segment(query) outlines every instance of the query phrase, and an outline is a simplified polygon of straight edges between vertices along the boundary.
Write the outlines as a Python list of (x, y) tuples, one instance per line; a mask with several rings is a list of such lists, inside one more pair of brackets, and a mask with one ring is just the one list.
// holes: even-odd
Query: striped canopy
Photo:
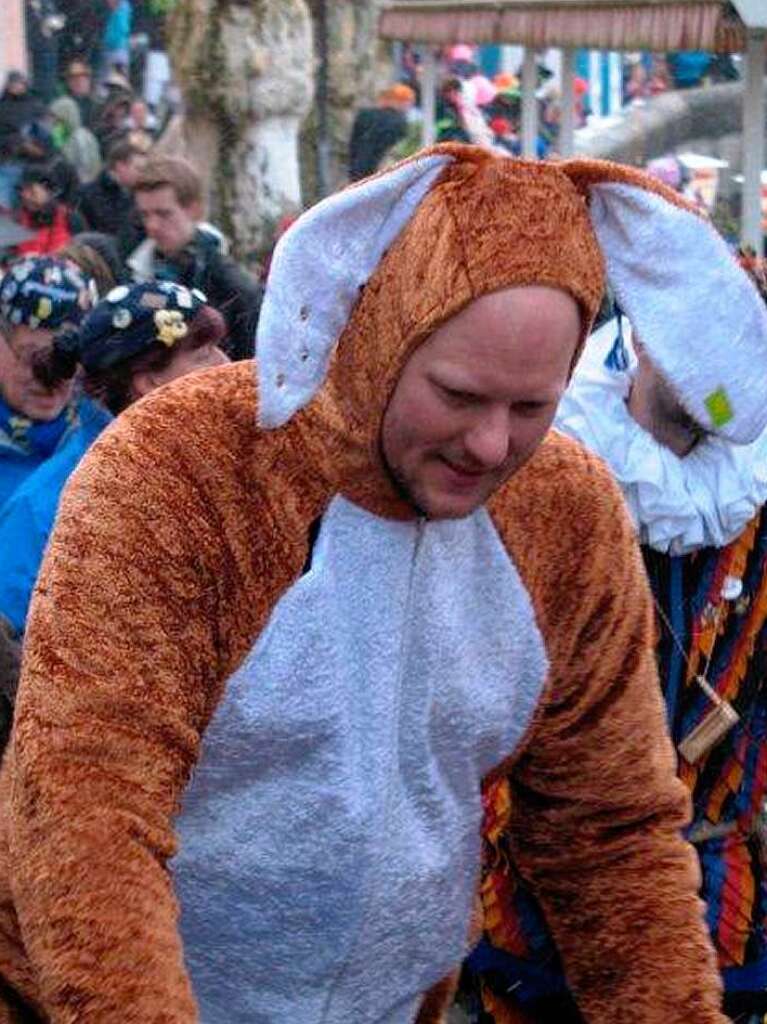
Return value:
[(714, 52), (740, 52), (746, 48), (746, 28), (731, 3), (725, 0), (559, 0), (385, 0), (380, 17), (379, 34), (384, 38), (437, 44), (464, 43), (514, 43), (536, 48), (556, 47), (584, 47), (607, 50), (700, 50)]

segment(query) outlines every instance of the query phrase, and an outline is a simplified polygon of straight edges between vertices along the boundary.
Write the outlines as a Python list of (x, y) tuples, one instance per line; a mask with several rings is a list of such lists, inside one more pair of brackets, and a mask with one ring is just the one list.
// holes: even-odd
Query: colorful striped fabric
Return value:
[[(659, 607), (657, 653), (671, 731), (678, 744), (712, 707), (694, 677), (701, 672), (720, 696), (731, 703), (740, 717), (734, 728), (695, 765), (680, 760), (679, 773), (692, 792), (694, 811), (693, 830), (712, 827), (713, 836), (696, 843), (703, 875), (702, 895), (707, 904), (707, 918), (729, 989), (738, 987), (737, 968), (767, 960), (767, 883), (755, 827), (767, 793), (767, 515), (761, 513), (728, 548), (703, 550), (677, 559), (648, 549), (643, 552), (652, 589)], [(516, 877), (504, 847), (503, 830), (513, 811), (508, 782), (499, 779), (486, 788), (484, 834), (488, 855), (482, 890), (488, 943), (517, 957), (551, 965), (557, 962), (555, 949), (531, 897)], [(494, 1016), (500, 1021), (496, 998), (492, 998)]]

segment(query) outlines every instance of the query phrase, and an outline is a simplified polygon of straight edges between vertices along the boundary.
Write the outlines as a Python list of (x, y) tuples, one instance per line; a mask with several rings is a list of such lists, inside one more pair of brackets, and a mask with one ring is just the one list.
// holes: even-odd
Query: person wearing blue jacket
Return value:
[(129, 0), (105, 0), (110, 12), (106, 22), (102, 39), (102, 78), (106, 77), (116, 66), (123, 71), (127, 71), (130, 58), (130, 39), (132, 23), (132, 6)]
[(89, 409), (86, 402), (75, 393), (72, 381), (62, 381), (54, 388), (44, 387), (33, 373), (34, 362), (50, 350), (57, 333), (76, 326), (97, 298), (95, 282), (70, 261), (51, 257), (29, 257), (12, 264), (0, 281), (0, 509), (25, 479), (64, 446), (72, 435), (84, 430), (83, 417)]
[(34, 366), (39, 381), (44, 387), (56, 388), (80, 371), (84, 392), (80, 430), (73, 432), (52, 457), (25, 481), (0, 510), (0, 621), (4, 620), (13, 637), (23, 633), (31, 595), (64, 486), (84, 454), (113, 416), (154, 388), (186, 373), (228, 361), (219, 347), (227, 332), (221, 315), (207, 305), (203, 293), (169, 282), (152, 282), (113, 289), (88, 315), (79, 329), (57, 336), (49, 355)]
[(69, 476), (96, 437), (112, 418), (107, 411), (91, 400), (83, 398), (80, 429), (71, 433), (61, 447), (21, 484), (0, 511), (0, 548), (2, 607), (0, 612), (16, 635), (23, 632), (30, 598), (41, 559), (55, 516), (61, 492)]

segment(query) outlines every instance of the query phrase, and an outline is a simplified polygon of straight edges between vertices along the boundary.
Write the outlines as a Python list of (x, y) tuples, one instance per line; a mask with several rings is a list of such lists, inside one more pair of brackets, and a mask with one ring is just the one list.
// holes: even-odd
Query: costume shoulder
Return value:
[(542, 628), (557, 614), (563, 585), (569, 586), (574, 608), (580, 603), (576, 593), (588, 590), (599, 582), (600, 567), (593, 562), (597, 554), (607, 562), (617, 547), (625, 550), (636, 568), (640, 565), (639, 550), (633, 539), (634, 531), (620, 490), (603, 460), (575, 440), (552, 430), (532, 458), (492, 499), (490, 511), (498, 530), (530, 593)]

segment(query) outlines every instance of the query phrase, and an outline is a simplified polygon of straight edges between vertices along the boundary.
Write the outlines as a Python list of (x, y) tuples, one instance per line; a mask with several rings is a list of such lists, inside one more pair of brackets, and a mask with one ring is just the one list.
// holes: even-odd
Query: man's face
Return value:
[(148, 237), (152, 239), (163, 254), (170, 256), (179, 252), (190, 242), (195, 232), (198, 219), (195, 207), (185, 207), (180, 204), (171, 186), (163, 186), (154, 190), (136, 192), (136, 202)]
[(582, 327), (578, 306), (572, 297), (554, 288), (536, 286), (507, 289), (481, 297), (441, 326), (414, 353), (405, 366), (382, 420), (382, 449), (389, 471), (410, 500), (429, 518), (461, 518), (485, 503), (492, 493), (531, 456), (550, 427), (560, 398), (566, 386)]
[(7, 83), (6, 90), (10, 95), (19, 96), (26, 94), (28, 87), (27, 81), (23, 78), (13, 78)]
[(92, 81), (90, 72), (86, 69), (78, 66), (71, 69), (67, 76), (67, 83), (70, 94), (77, 97), (84, 97), (90, 94)]
[(43, 182), (30, 182), (22, 187), (20, 194), (21, 205), (30, 213), (35, 213), (45, 208), (50, 202), (52, 198), (52, 193)]
[(63, 382), (53, 390), (48, 390), (37, 381), (32, 372), (32, 362), (35, 354), (50, 351), (53, 332), (41, 329), (34, 330), (24, 325), (13, 328), (8, 337), (0, 332), (0, 393), (7, 404), (18, 413), (34, 421), (43, 422), (55, 419), (67, 405), (72, 393), (72, 381)]
[[(112, 173), (115, 179), (126, 189), (131, 190), (135, 184), (145, 161), (145, 157), (134, 154), (129, 159), (116, 162), (112, 168)], [(151, 193), (144, 193), (145, 196)]]
[(627, 404), (632, 417), (659, 443), (681, 458), (689, 454), (700, 440), (706, 436), (707, 431), (688, 414), (673, 389), (656, 369), (636, 336), (633, 341), (638, 361)]

